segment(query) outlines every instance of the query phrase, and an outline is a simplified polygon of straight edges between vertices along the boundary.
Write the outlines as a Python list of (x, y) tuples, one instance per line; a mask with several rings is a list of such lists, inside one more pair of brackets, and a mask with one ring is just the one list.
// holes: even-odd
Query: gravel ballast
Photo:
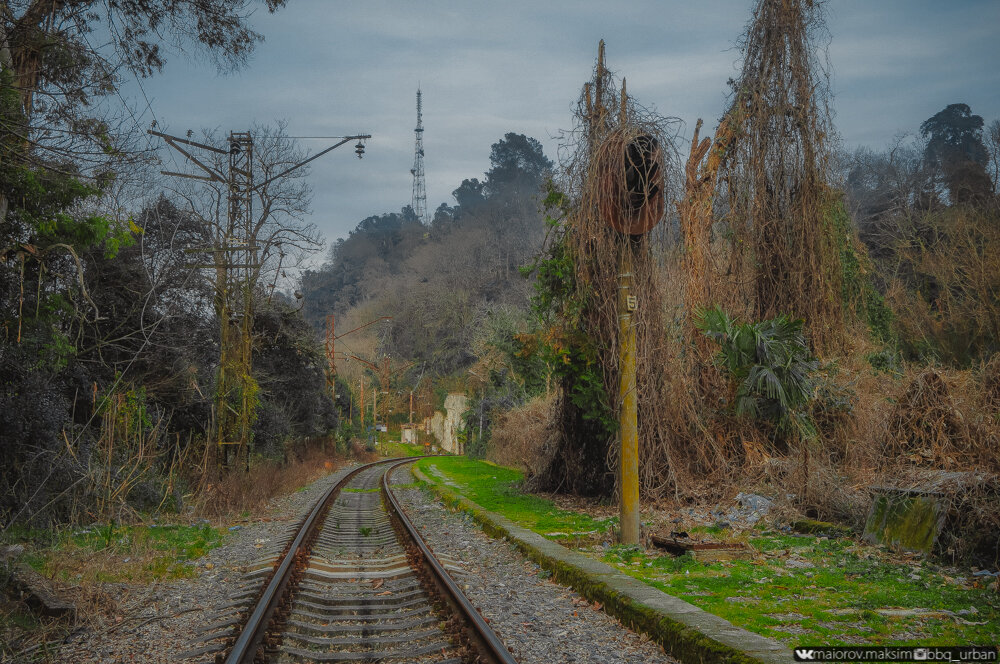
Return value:
[[(521, 664), (546, 664), (564, 662), (603, 664), (676, 663), (658, 645), (626, 628), (575, 592), (545, 579), (546, 573), (537, 565), (526, 559), (509, 543), (491, 538), (482, 532), (466, 514), (452, 512), (419, 489), (403, 487), (395, 490), (409, 516), (434, 551), (461, 566), (465, 571), (456, 577), (468, 597), (484, 616)], [(413, 484), (413, 477), (408, 466), (394, 471), (393, 484)]]
[[(266, 510), (267, 518), (237, 527), (224, 543), (193, 563), (198, 567), (198, 575), (192, 578), (146, 585), (117, 584), (105, 588), (117, 606), (109, 615), (84, 617), (79, 628), (72, 633), (51, 660), (77, 664), (102, 663), (212, 661), (210, 650), (218, 648), (219, 642), (196, 643), (221, 622), (225, 622), (225, 607), (234, 595), (250, 587), (243, 576), (249, 564), (280, 544), (324, 492), (358, 464), (351, 464), (322, 477), (301, 490), (272, 500)], [(179, 657), (200, 647), (207, 652), (186, 660)]]
[[(547, 572), (521, 555), (511, 544), (486, 536), (466, 514), (452, 512), (419, 489), (411, 487), (396, 490), (405, 508), (432, 548), (463, 571), (455, 575), (462, 588), (522, 664), (544, 664), (564, 662), (604, 664), (675, 663), (656, 643), (631, 631), (572, 590), (546, 580)], [(89, 663), (148, 662), (211, 662), (221, 642), (198, 640), (219, 632), (231, 616), (232, 598), (255, 588), (244, 576), (250, 564), (281, 544), (322, 493), (352, 469), (352, 465), (325, 476), (304, 489), (272, 501), (266, 510), (267, 518), (235, 529), (225, 543), (193, 563), (199, 568), (196, 578), (142, 585), (117, 584), (103, 588), (114, 598), (115, 609), (106, 614), (85, 619), (57, 650), (51, 661)], [(395, 471), (394, 481), (399, 484), (413, 484), (408, 466)]]

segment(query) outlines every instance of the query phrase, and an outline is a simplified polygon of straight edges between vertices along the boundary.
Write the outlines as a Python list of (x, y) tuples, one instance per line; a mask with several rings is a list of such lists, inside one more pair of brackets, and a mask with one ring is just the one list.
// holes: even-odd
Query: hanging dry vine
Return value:
[[(695, 418), (691, 400), (676, 397), (678, 377), (669, 368), (678, 364), (668, 351), (670, 334), (665, 320), (663, 270), (650, 248), (659, 240), (643, 233), (659, 218), (668, 199), (663, 172), (678, 166), (674, 146), (676, 122), (656, 115), (638, 106), (627, 94), (623, 80), (620, 92), (612, 74), (605, 68), (602, 43), (592, 80), (585, 85), (577, 107), (575, 129), (562, 159), (565, 176), (561, 184), (573, 202), (562, 239), (572, 260), (574, 297), (580, 308), (565, 321), (593, 344), (593, 362), (599, 366), (604, 394), (619, 395), (618, 279), (623, 251), (631, 258), (632, 290), (639, 300), (635, 311), (640, 479), (643, 494), (659, 497), (679, 486), (679, 472), (692, 466), (690, 457), (712, 447), (686, 449)], [(567, 395), (575, 386), (564, 384), (560, 414), (562, 440), (547, 469), (534, 479), (537, 487), (590, 494), (613, 494), (619, 462), (615, 431), (594, 427)], [(656, 201), (661, 213), (655, 217), (643, 214), (643, 201)], [(621, 403), (609, 396), (607, 406), (610, 416), (616, 420)], [(706, 457), (693, 465), (710, 466), (717, 460)], [(614, 231), (609, 224), (627, 232)]]
[(836, 348), (843, 342), (844, 314), (840, 294), (841, 266), (835, 238), (824, 214), (827, 198), (828, 141), (833, 131), (828, 108), (828, 81), (815, 42), (826, 32), (821, 3), (815, 0), (759, 0), (741, 44), (744, 55), (743, 71), (733, 84), (734, 94), (731, 112), (740, 115), (737, 138), (719, 173), (726, 189), (729, 210), (726, 219), (732, 228), (734, 241), (729, 272), (748, 302), (746, 314), (753, 319), (767, 319), (783, 313), (804, 318), (813, 347), (820, 351)]
[[(828, 90), (815, 42), (825, 28), (820, 4), (809, 0), (759, 0), (741, 44), (746, 61), (733, 89), (733, 99), (713, 139), (700, 140), (700, 122), (685, 168), (685, 192), (676, 205), (683, 239), (683, 310), (666, 311), (666, 281), (665, 265), (653, 259), (652, 241), (646, 234), (631, 238), (633, 286), (641, 301), (634, 317), (637, 327), (640, 477), (643, 494), (654, 497), (681, 490), (687, 476), (723, 478), (748, 459), (767, 459), (767, 432), (711, 416), (725, 401), (727, 386), (710, 363), (713, 352), (689, 320), (695, 310), (718, 303), (738, 317), (760, 320), (784, 314), (805, 318), (810, 341), (817, 353), (841, 347), (845, 335), (839, 248), (828, 218), (827, 145), (832, 128), (827, 107)], [(577, 109), (573, 140), (563, 149), (564, 188), (573, 202), (562, 241), (572, 264), (576, 310), (565, 320), (593, 344), (592, 361), (600, 367), (604, 395), (618, 395), (618, 275), (623, 236), (608, 228), (609, 209), (628, 208), (630, 195), (650, 195), (649, 191), (621, 193), (621, 175), (633, 167), (626, 148), (645, 140), (663, 147), (667, 167), (674, 167), (670, 123), (635, 105), (604, 65), (603, 45), (591, 81), (585, 85)], [(561, 423), (563, 440), (547, 470), (537, 478), (538, 487), (608, 495), (614, 485), (618, 461), (614, 430), (595, 433), (571, 401), (573, 384), (564, 384)], [(620, 405), (610, 398), (606, 408), (616, 419)], [(718, 219), (721, 234), (713, 240), (713, 225)]]
[[(700, 137), (702, 119), (697, 120), (691, 144), (690, 154), (685, 167), (685, 187), (683, 195), (677, 206), (681, 234), (684, 247), (683, 261), (685, 276), (685, 306), (690, 313), (718, 302), (722, 295), (717, 285), (718, 277), (711, 260), (711, 232), (714, 221), (713, 207), (720, 168), (735, 142), (741, 118), (738, 107), (734, 107), (724, 117), (713, 139)], [(685, 331), (689, 341), (695, 345), (699, 360), (704, 364), (710, 356), (705, 336), (695, 328), (692, 316), (688, 316)]]

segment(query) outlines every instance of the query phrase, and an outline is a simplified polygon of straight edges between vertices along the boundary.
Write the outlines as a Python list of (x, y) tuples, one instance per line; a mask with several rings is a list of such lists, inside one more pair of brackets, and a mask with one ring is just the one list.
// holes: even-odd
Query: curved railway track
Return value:
[(392, 469), (416, 459), (393, 459), (362, 466), (345, 476), (319, 500), (266, 576), (264, 586), (225, 658), (220, 654), (215, 661), (230, 664), (273, 662), (413, 662), (443, 664), (471, 663), (516, 664), (514, 659), (451, 578), (445, 566), (456, 567), (435, 557), (409, 521), (389, 487)]

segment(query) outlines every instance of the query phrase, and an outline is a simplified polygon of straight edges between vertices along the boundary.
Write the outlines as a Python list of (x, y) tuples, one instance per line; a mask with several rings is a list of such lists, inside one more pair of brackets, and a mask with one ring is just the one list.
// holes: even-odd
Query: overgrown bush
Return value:
[(528, 480), (543, 470), (556, 446), (557, 438), (559, 434), (556, 417), (557, 394), (553, 392), (532, 399), (523, 405), (498, 414), (492, 428), (491, 443), (486, 455), (487, 459), (500, 465), (523, 469)]
[(885, 464), (895, 466), (901, 461), (915, 465), (932, 465), (939, 468), (955, 467), (968, 454), (971, 442), (968, 423), (953, 401), (950, 388), (941, 374), (933, 369), (927, 369), (918, 374), (909, 384), (893, 409), (883, 441), (883, 458)]
[(1000, 213), (995, 210), (953, 207), (934, 211), (916, 217), (903, 227), (896, 243), (898, 263), (887, 297), (897, 315), (896, 324), (901, 346), (908, 359), (920, 361), (939, 361), (954, 366), (967, 367), (1000, 351)]
[(804, 321), (781, 315), (773, 319), (752, 323), (735, 322), (718, 306), (695, 313), (696, 326), (721, 346), (716, 363), (726, 370), (731, 379), (733, 396), (732, 403), (736, 415), (772, 421), (785, 437), (815, 438), (817, 431), (808, 409), (815, 383), (812, 374), (819, 368), (819, 362), (811, 353), (802, 331)]

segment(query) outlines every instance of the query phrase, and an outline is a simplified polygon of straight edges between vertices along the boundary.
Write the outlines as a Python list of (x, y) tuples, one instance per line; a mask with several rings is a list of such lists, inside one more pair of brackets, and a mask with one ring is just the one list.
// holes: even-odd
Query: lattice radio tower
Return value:
[(415, 130), (415, 152), (414, 163), (411, 173), (413, 177), (412, 200), (411, 204), (415, 214), (420, 221), (425, 224), (429, 223), (426, 207), (426, 189), (425, 185), (423, 137), (422, 112), (422, 94), (419, 88), (416, 95), (417, 103), (417, 124)]

